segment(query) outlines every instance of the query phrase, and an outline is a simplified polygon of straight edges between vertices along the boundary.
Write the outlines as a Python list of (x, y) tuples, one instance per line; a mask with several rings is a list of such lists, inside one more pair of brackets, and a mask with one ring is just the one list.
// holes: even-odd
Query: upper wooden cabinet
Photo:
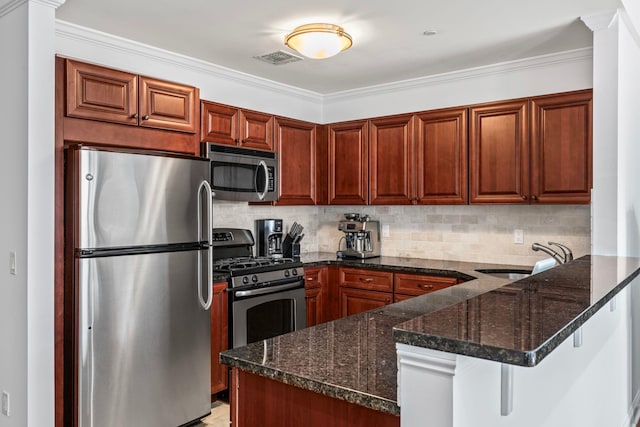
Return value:
[(201, 141), (266, 150), (273, 150), (273, 133), (274, 117), (271, 115), (207, 101), (201, 101)]
[(592, 90), (588, 90), (566, 94), (545, 96), (533, 98), (531, 104), (531, 196), (534, 202), (543, 203), (589, 203), (592, 184)]
[(500, 102), (470, 108), (471, 123), (469, 148), (470, 152), (470, 203), (529, 203), (529, 155), (528, 100), (518, 100), (514, 101)]
[(326, 169), (321, 167), (321, 162), (318, 158), (323, 158), (322, 139), (317, 137), (318, 126), (311, 123), (296, 120), (277, 118), (275, 122), (276, 134), (276, 141), (275, 150), (278, 156), (279, 170), (279, 199), (275, 204), (280, 205), (311, 205), (323, 203), (326, 198), (326, 190), (323, 190), (321, 183), (325, 182)]
[(371, 120), (369, 127), (369, 204), (411, 204), (414, 197), (414, 137), (413, 114)]
[(468, 133), (467, 108), (456, 108), (443, 110), (429, 111), (416, 114), (415, 119), (416, 127), (415, 138), (416, 182), (417, 180), (415, 200), (417, 204), (466, 204), (468, 200)]
[(197, 108), (199, 100), (199, 92), (197, 88), (133, 74), (72, 60), (66, 59), (66, 115), (70, 117), (97, 120), (122, 124), (195, 133), (197, 125)]
[(368, 125), (368, 121), (356, 121), (330, 125), (328, 131), (329, 169), (328, 186), (329, 204), (344, 205), (366, 205), (368, 201)]
[(525, 100), (495, 103), (471, 108), (470, 153), (470, 203), (563, 203), (574, 204), (589, 203), (592, 184), (592, 90), (574, 92), (536, 97)]

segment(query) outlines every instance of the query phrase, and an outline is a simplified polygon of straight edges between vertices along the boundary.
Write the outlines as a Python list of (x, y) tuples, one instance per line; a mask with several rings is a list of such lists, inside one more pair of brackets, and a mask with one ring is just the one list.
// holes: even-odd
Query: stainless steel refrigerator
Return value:
[(69, 154), (67, 189), (72, 191), (74, 246), (73, 286), (76, 301), (77, 425), (81, 427), (150, 426), (176, 427), (205, 416), (210, 412), (210, 309), (212, 295), (211, 232), (211, 192), (208, 182), (210, 162), (192, 157), (154, 153), (121, 152), (77, 146)]

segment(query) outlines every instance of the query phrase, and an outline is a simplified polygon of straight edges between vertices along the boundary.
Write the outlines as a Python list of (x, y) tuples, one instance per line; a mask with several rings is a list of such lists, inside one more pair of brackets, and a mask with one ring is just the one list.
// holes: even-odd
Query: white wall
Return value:
[[(49, 1), (13, 1), (0, 5), (0, 56), (5, 59), (0, 70), (0, 79), (5, 83), (0, 101), (0, 126), (3, 130), (3, 139), (0, 148), (0, 182), (3, 199), (0, 215), (0, 258), (5, 260), (0, 275), (0, 390), (9, 392), (11, 397), (10, 417), (0, 415), (0, 427), (53, 426), (54, 402), (53, 330), (54, 198), (54, 145), (54, 8), (63, 2)], [(10, 275), (7, 268), (9, 251), (15, 251), (17, 256), (17, 275)]]

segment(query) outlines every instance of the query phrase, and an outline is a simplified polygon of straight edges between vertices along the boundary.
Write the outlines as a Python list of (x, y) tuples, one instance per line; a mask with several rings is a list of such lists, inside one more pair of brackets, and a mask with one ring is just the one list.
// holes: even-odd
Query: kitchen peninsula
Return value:
[[(308, 415), (304, 425), (313, 425), (314, 396), (330, 401), (317, 407), (319, 412), (328, 412), (335, 425), (365, 425), (378, 414), (377, 425), (400, 425), (400, 414), (403, 426), (423, 425), (425, 419), (433, 420), (433, 426), (470, 425), (475, 408), (465, 408), (467, 415), (459, 416), (458, 397), (467, 398), (472, 388), (476, 402), (491, 402), (484, 409), (508, 425), (521, 425), (522, 413), (529, 415), (528, 406), (540, 412), (528, 394), (523, 396), (518, 385), (528, 382), (526, 376), (545, 376), (561, 357), (570, 367), (573, 358), (590, 357), (589, 348), (603, 337), (585, 333), (583, 350), (581, 332), (610, 311), (600, 309), (609, 303), (612, 311), (617, 304), (624, 307), (637, 285), (636, 278), (640, 271), (640, 260), (633, 258), (586, 256), (572, 262), (515, 282), (479, 273), (475, 269), (496, 267), (469, 263), (395, 258), (382, 258), (364, 261), (346, 261), (348, 266), (436, 275), (454, 274), (477, 278), (439, 291), (225, 352), (220, 356), (223, 362), (235, 368), (232, 403), (235, 426), (248, 425), (247, 414), (263, 419)], [(262, 394), (258, 400), (242, 384), (260, 384), (260, 394), (273, 387), (281, 389), (282, 395)], [(529, 425), (553, 425), (564, 414), (554, 414), (551, 421), (532, 417)], [(340, 261), (323, 261), (320, 256), (306, 260), (309, 266), (344, 263)], [(462, 391), (454, 380), (472, 378), (472, 385)], [(573, 333), (576, 352), (568, 355), (566, 349)], [(341, 409), (329, 409), (331, 402), (347, 402)], [(297, 394), (303, 396), (287, 407), (287, 399)], [(563, 389), (564, 384), (555, 384), (554, 388)], [(456, 372), (456, 364), (465, 368)]]

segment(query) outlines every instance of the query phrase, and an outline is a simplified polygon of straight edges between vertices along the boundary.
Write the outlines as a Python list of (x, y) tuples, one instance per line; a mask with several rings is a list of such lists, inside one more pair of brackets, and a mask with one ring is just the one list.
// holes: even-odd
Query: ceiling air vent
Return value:
[(303, 58), (281, 50), (278, 51), (259, 56), (255, 56), (254, 58), (274, 65), (280, 65), (298, 61), (302, 60)]

